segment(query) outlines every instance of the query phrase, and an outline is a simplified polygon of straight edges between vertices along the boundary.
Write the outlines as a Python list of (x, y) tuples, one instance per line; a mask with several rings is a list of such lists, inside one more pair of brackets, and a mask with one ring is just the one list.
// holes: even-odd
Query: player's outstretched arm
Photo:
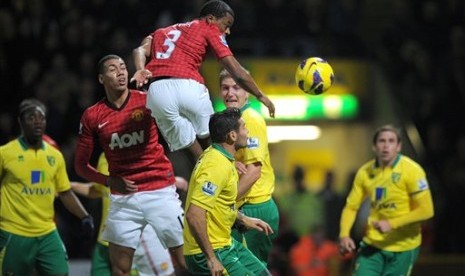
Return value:
[(226, 56), (220, 60), (220, 62), (224, 68), (228, 71), (237, 83), (240, 86), (247, 91), (252, 94), (261, 102), (267, 107), (269, 111), (270, 117), (275, 117), (275, 106), (271, 101), (259, 88), (255, 81), (249, 73), (242, 67), (234, 56)]
[(149, 80), (152, 75), (150, 71), (145, 68), (146, 63), (147, 59), (150, 55), (151, 50), (152, 36), (147, 36), (141, 43), (139, 47), (135, 48), (133, 51), (133, 58), (136, 71), (133, 76), (130, 80), (130, 83), (135, 82), (137, 88), (144, 86), (143, 85), (148, 83)]
[(94, 183), (71, 182), (70, 182), (73, 192), (74, 192), (79, 195), (94, 199), (100, 198), (102, 197), (102, 193), (96, 189), (95, 188)]

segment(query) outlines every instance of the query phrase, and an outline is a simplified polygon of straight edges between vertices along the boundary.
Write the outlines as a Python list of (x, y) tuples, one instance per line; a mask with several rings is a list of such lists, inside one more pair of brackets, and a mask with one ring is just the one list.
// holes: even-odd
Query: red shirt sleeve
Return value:
[(91, 121), (89, 114), (89, 110), (86, 110), (82, 116), (80, 126), (78, 140), (76, 148), (75, 161), (75, 169), (77, 174), (89, 181), (102, 184), (106, 183), (108, 176), (105, 175), (98, 172), (95, 167), (91, 166), (89, 162), (93, 151), (95, 142), (94, 137), (94, 133), (91, 126), (92, 125)]
[(225, 35), (221, 33), (216, 25), (210, 25), (210, 27), (206, 33), (206, 35), (205, 33), (206, 39), (217, 59), (221, 59), (227, 56), (231, 56), (233, 55), (227, 43)]

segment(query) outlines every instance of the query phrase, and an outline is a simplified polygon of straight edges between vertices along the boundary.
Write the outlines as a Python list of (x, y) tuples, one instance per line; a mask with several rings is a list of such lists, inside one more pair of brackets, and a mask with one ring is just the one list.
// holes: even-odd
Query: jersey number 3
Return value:
[(156, 58), (159, 59), (169, 59), (176, 46), (175, 42), (178, 40), (181, 34), (181, 31), (177, 30), (172, 30), (167, 33), (167, 37), (164, 42), (163, 45), (168, 47), (167, 48), (165, 52), (156, 52)]

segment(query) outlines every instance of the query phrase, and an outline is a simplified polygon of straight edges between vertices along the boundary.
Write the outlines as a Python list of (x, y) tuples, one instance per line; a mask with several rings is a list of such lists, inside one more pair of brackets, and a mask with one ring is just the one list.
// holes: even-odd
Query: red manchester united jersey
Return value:
[(145, 68), (151, 71), (153, 77), (165, 76), (181, 78), (192, 79), (204, 84), (203, 78), (199, 72), (200, 67), (205, 57), (208, 49), (211, 49), (218, 59), (232, 55), (225, 38), (225, 35), (221, 33), (218, 27), (214, 24), (210, 24), (203, 20), (195, 20), (190, 22), (177, 24), (165, 28), (157, 29), (152, 35), (152, 50), (150, 60)]
[(119, 109), (113, 108), (105, 98), (87, 109), (82, 115), (75, 164), (78, 171), (88, 180), (99, 183), (106, 179), (88, 164), (95, 144), (99, 143), (103, 150), (108, 161), (110, 175), (117, 175), (133, 181), (138, 185), (138, 191), (148, 191), (165, 187), (175, 182), (172, 165), (164, 153), (164, 149), (158, 142), (158, 132), (150, 111), (146, 107), (146, 94), (139, 91), (130, 91), (124, 104)]

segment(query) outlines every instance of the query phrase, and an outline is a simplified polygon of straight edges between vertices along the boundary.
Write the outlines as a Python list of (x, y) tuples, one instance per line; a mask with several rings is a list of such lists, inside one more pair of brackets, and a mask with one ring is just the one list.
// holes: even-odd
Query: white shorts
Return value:
[(133, 262), (133, 268), (137, 270), (139, 276), (160, 275), (172, 275), (174, 272), (174, 268), (169, 251), (163, 247), (157, 235), (153, 228), (148, 224), (144, 229), (140, 238), (140, 242), (135, 252)]
[(153, 227), (164, 248), (171, 248), (183, 245), (183, 221), (184, 213), (181, 206), (181, 201), (179, 200), (175, 185), (171, 185), (164, 188), (152, 191), (140, 192), (128, 195), (110, 195), (110, 208), (109, 212), (102, 235), (102, 239), (115, 244), (136, 249), (139, 243), (141, 234), (146, 225), (149, 224)]
[(212, 105), (206, 86), (194, 80), (186, 79), (170, 78), (152, 82), (149, 87), (146, 106), (150, 109), (161, 133), (165, 139), (171, 151), (174, 151), (188, 147), (193, 143), (197, 136), (200, 138), (205, 138), (209, 136), (209, 120), (214, 111)]

